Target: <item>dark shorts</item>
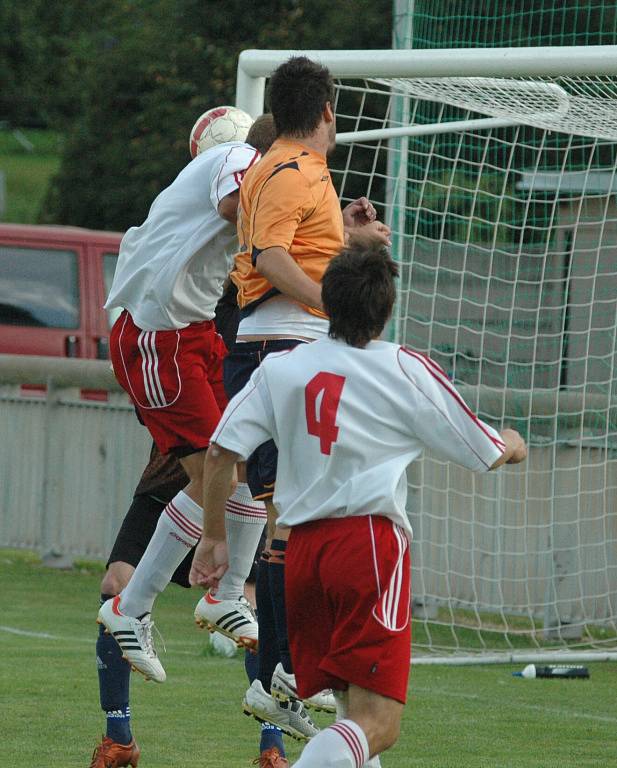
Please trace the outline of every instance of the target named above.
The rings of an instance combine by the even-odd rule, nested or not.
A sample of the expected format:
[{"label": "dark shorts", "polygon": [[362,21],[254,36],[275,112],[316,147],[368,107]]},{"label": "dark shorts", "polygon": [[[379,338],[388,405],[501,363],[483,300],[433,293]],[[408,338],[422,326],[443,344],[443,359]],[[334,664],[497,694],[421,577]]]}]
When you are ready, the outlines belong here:
[{"label": "dark shorts", "polygon": [[[137,566],[154,533],[160,516],[165,507],[166,503],[148,495],[135,495],[118,533],[110,554],[107,565],[119,561],[127,563],[133,567]],[[192,549],[173,574],[171,581],[183,587],[190,588],[188,579],[193,553]]]},{"label": "dark shorts", "polygon": [[[253,373],[269,353],[291,349],[304,342],[297,339],[280,339],[268,341],[237,342],[223,361],[223,379],[227,397],[230,399],[244,387]],[[278,452],[274,442],[270,440],[258,447],[247,461],[247,482],[254,499],[269,499],[273,495],[276,475]]]},{"label": "dark shorts", "polygon": [[[115,562],[124,562],[134,567],[137,566],[154,533],[160,516],[167,503],[149,495],[136,495],[124,519],[113,546],[106,567]],[[188,580],[193,554],[192,548],[172,576],[171,581],[185,588],[191,588]],[[254,583],[256,579],[256,572],[258,559],[265,544],[263,536],[247,581]]]}]

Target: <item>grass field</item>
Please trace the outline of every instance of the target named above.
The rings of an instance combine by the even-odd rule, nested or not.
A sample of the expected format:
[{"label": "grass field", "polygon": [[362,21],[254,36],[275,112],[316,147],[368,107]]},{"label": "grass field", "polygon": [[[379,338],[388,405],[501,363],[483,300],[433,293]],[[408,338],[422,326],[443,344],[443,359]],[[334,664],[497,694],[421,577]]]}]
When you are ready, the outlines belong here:
[{"label": "grass field", "polygon": [[52,131],[36,130],[23,130],[23,135],[32,146],[32,151],[28,151],[7,128],[0,131],[0,171],[5,175],[6,206],[4,214],[0,215],[0,220],[15,223],[36,223],[40,208],[51,178],[57,170],[60,162],[59,151],[59,136]]},{"label": "grass field", "polygon": [[[593,664],[590,680],[523,680],[511,677],[512,666],[482,666],[469,668],[417,667],[411,671],[410,695],[399,743],[382,758],[383,768],[572,768],[617,766],[617,665]],[[90,565],[67,571],[48,570],[30,553],[1,550],[0,555],[0,710],[2,714],[2,765],[30,768],[53,765],[85,768],[104,723],[98,704],[97,678],[94,660],[95,623],[101,568]],[[160,687],[134,674],[132,702],[134,732],[142,748],[141,768],[215,768],[249,766],[257,753],[258,724],[243,715],[239,706],[246,684],[242,659],[220,659],[209,654],[206,635],[192,626],[192,611],[197,594],[171,586],[156,604],[156,620],[168,646],[163,658],[169,680]],[[288,741],[291,761],[299,754],[300,746]],[[317,720],[323,725],[329,721],[324,715]]]}]

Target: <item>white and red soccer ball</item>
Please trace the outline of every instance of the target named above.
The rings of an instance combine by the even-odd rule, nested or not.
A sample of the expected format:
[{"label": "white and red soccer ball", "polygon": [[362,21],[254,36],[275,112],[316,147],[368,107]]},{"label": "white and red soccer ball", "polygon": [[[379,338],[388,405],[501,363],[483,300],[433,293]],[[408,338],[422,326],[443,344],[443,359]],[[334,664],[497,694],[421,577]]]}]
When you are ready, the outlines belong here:
[{"label": "white and red soccer ball", "polygon": [[209,148],[222,143],[234,141],[244,141],[253,122],[253,118],[241,109],[231,106],[219,106],[211,109],[202,114],[195,123],[190,133],[189,150],[192,158]]}]

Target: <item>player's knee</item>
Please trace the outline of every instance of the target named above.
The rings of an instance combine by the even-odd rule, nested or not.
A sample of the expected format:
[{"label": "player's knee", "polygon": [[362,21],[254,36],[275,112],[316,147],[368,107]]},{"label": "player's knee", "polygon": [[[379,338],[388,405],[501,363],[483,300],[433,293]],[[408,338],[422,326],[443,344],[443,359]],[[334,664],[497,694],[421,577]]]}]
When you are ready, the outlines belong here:
[{"label": "player's knee", "polygon": [[134,570],[133,566],[123,562],[115,562],[110,564],[101,582],[100,589],[101,594],[106,595],[114,596],[120,593],[128,583]]},{"label": "player's knee", "polygon": [[394,745],[399,737],[403,705],[392,699],[363,691],[351,690],[351,693],[347,717],[358,723],[363,730],[367,739],[371,755],[380,754]]},{"label": "player's knee", "polygon": [[379,736],[382,742],[375,749],[375,753],[378,754],[392,747],[397,741],[400,735],[400,719],[396,719],[393,721],[382,722]]},{"label": "player's knee", "polygon": [[364,729],[369,747],[370,754],[374,755],[382,753],[394,745],[398,739],[400,734],[400,720],[393,722],[386,718],[376,717],[371,719],[371,723],[364,723]]}]

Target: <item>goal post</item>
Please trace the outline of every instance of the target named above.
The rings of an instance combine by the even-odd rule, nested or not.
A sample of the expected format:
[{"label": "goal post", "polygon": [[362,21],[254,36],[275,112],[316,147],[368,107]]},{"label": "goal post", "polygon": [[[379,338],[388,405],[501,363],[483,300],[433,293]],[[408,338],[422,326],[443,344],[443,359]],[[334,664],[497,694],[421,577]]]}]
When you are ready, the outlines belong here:
[{"label": "goal post", "polygon": [[237,105],[254,115],[262,113],[267,75],[292,55],[303,54],[328,66],[335,80],[338,145],[329,165],[342,202],[366,194],[392,229],[392,252],[402,271],[390,337],[426,353],[442,365],[473,409],[494,426],[518,428],[530,444],[528,462],[485,475],[473,475],[430,454],[409,468],[409,512],[415,537],[412,549],[415,657],[418,663],[617,659],[617,46],[367,51],[244,51],[238,63]]}]

